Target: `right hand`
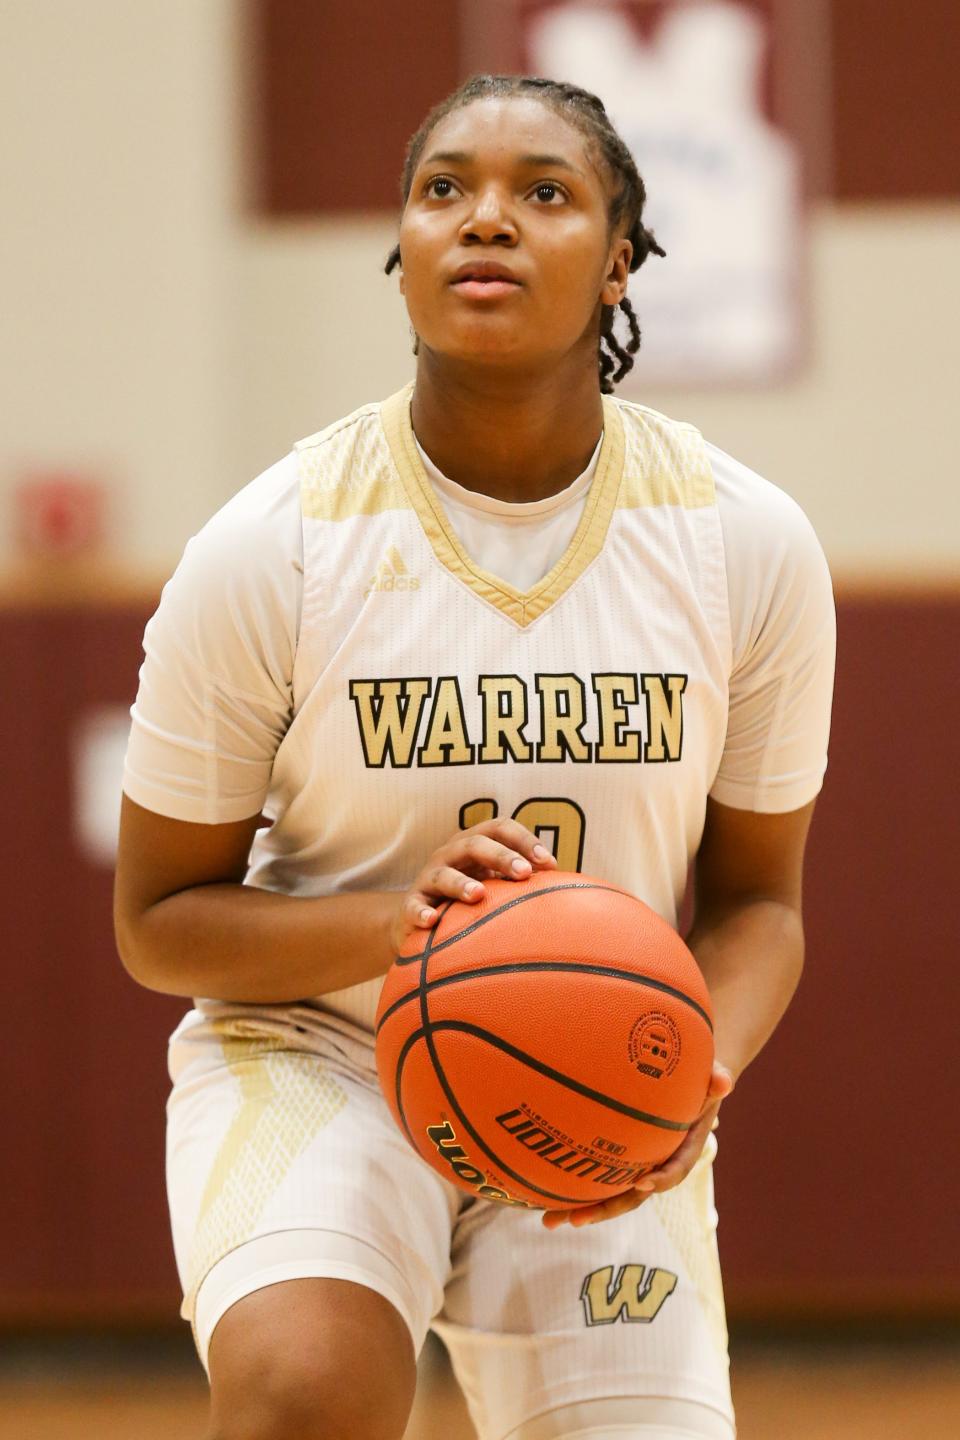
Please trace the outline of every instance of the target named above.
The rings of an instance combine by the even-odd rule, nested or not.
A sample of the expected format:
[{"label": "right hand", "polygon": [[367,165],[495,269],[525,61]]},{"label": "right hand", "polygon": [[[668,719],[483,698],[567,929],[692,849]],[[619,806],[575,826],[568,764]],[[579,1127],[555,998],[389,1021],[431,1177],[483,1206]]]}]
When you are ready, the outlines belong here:
[{"label": "right hand", "polygon": [[417,929],[430,929],[438,920],[437,899],[449,898],[472,904],[479,902],[485,894],[483,879],[495,877],[525,880],[536,870],[555,869],[557,862],[535,834],[513,819],[492,819],[458,832],[451,840],[434,851],[411,887],[402,898],[391,924],[390,939],[395,954],[400,954],[407,940]]}]

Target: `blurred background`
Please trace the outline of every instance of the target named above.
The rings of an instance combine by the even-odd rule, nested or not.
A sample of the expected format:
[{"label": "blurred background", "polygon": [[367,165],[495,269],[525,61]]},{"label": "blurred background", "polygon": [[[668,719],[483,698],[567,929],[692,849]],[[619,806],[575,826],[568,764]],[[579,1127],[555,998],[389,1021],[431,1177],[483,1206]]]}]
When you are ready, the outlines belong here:
[{"label": "blurred background", "polygon": [[[204,1431],[205,1381],[184,1322],[168,1229],[163,1168],[166,1039],[187,1005],[137,988],[113,952],[110,899],[120,771],[144,625],[189,536],[233,493],[304,436],[412,379],[415,364],[403,298],[382,268],[396,237],[404,147],[430,107],[476,71],[534,72],[584,85],[602,97],[648,182],[648,221],[669,253],[631,280],[645,346],[620,394],[697,424],[710,439],[795,496],[812,520],[830,560],[838,600],[839,654],[830,766],[812,831],[807,874],[808,968],[789,1014],[724,1111],[715,1181],[741,1440],[960,1435],[960,1248],[956,1215],[960,1157],[951,1098],[957,1015],[956,779],[960,769],[960,507],[954,424],[960,374],[960,6],[942,0],[613,0],[609,3],[544,3],[540,0],[350,0],[0,0],[0,268],[4,321],[0,335],[0,731],[8,818],[0,836],[6,1026],[0,1124],[8,1138],[0,1210],[0,1437],[198,1436]],[[471,1436],[438,1345],[429,1343],[410,1438]]]}]

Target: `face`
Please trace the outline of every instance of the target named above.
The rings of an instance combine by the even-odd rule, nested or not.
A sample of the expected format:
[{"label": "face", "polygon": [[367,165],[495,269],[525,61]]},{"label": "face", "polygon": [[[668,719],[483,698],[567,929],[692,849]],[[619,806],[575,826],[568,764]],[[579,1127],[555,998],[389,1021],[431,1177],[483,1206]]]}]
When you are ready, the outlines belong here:
[{"label": "face", "polygon": [[[413,179],[400,226],[401,290],[421,346],[448,357],[507,368],[544,369],[581,346],[595,363],[601,304],[616,305],[625,293],[632,249],[629,241],[615,234],[608,241],[607,192],[578,131],[540,102],[526,98],[478,100],[446,117],[430,132]],[[459,269],[486,261],[509,268],[516,284],[454,283]]]}]

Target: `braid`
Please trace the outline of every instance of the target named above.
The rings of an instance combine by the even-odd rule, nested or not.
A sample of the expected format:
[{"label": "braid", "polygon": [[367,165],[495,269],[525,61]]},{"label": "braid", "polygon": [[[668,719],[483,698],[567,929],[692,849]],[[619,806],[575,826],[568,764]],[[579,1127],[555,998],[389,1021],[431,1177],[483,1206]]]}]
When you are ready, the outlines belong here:
[{"label": "braid", "polygon": [[[406,206],[414,175],[430,133],[446,115],[479,99],[530,96],[548,105],[583,134],[592,158],[599,161],[615,185],[608,205],[608,237],[621,225],[633,248],[629,272],[637,271],[651,253],[663,257],[665,252],[641,220],[647,194],[631,152],[612,125],[601,98],[572,84],[528,75],[501,75],[477,74],[432,109],[408,143],[400,183],[402,202]],[[602,306],[598,358],[600,390],[607,395],[630,370],[641,343],[640,328],[632,305],[626,297],[616,306]],[[627,317],[630,333],[624,349],[614,334],[614,321],[618,307]],[[386,258],[385,273],[389,274],[402,260],[398,243]],[[419,336],[413,350],[418,353]],[[611,375],[618,361],[619,369]]]}]

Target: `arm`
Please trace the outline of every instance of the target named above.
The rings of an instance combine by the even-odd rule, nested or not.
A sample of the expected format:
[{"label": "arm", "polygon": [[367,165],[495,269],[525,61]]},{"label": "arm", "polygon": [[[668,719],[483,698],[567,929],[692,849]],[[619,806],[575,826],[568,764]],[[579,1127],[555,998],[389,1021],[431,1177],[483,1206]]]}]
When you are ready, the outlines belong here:
[{"label": "arm", "polygon": [[[484,894],[482,879],[491,873],[518,881],[537,868],[555,868],[555,862],[533,833],[513,820],[486,821],[458,834],[433,853],[408,892],[356,892],[324,897],[292,897],[243,885],[248,853],[260,816],[223,824],[205,825],[172,819],[145,809],[123,795],[114,898],[115,933],[120,956],[129,974],[148,989],[187,997],[198,996],[252,1003],[287,1003],[348,987],[385,973],[413,930],[435,924],[437,899],[454,898],[477,904]],[[468,892],[472,876],[482,882]]]},{"label": "arm", "polygon": [[714,1007],[716,1056],[735,1081],[768,1040],[791,1000],[802,971],[804,945],[801,908],[803,855],[815,802],[786,814],[756,814],[708,801],[706,824],[695,867],[695,917],[687,942],[705,976]]},{"label": "arm", "polygon": [[394,957],[389,929],[401,897],[395,892],[361,892],[318,899],[286,896],[242,885],[248,854],[260,816],[231,823],[207,825],[172,819],[145,809],[123,795],[114,898],[114,921],[118,951],[129,974],[147,988],[184,997],[199,996],[256,1003],[284,1003],[342,988],[385,973]]},{"label": "arm", "polygon": [[801,901],[803,855],[815,802],[785,814],[763,814],[738,810],[709,800],[704,832],[695,867],[695,918],[687,942],[707,980],[714,1012],[715,1066],[704,1110],[673,1156],[639,1182],[637,1187],[602,1204],[544,1215],[543,1224],[552,1229],[568,1220],[577,1225],[608,1219],[638,1207],[650,1194],[665,1191],[680,1183],[692,1169],[715,1122],[721,1102],[770,1037],[786,1009],[799,981],[803,960]]}]

